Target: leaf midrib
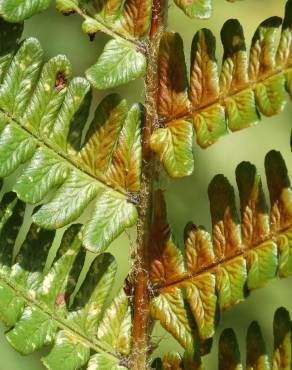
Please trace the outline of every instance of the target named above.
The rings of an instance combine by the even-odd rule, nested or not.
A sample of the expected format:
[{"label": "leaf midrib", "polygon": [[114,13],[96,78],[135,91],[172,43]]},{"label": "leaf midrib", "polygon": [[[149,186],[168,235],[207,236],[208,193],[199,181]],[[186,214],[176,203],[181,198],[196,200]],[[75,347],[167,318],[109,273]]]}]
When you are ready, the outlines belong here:
[{"label": "leaf midrib", "polygon": [[226,95],[219,92],[218,97],[210,102],[204,104],[198,108],[194,108],[189,98],[188,99],[191,108],[187,114],[183,114],[177,115],[171,118],[166,118],[160,117],[165,128],[169,123],[181,119],[188,120],[193,118],[194,114],[198,114],[213,106],[218,104],[222,106],[226,107],[225,100],[243,92],[250,90],[254,91],[257,86],[261,83],[266,82],[275,78],[279,76],[284,75],[292,72],[292,66],[289,65],[282,69],[277,69],[276,72],[267,75],[255,81],[248,81],[247,85],[243,88],[235,89]]},{"label": "leaf midrib", "polygon": [[1,108],[0,107],[0,111],[10,123],[14,123],[22,130],[36,140],[39,147],[44,147],[50,151],[62,161],[75,170],[79,171],[83,174],[87,176],[92,180],[98,182],[99,186],[109,189],[119,194],[119,198],[122,195],[127,201],[136,205],[136,204],[132,198],[128,196],[128,193],[123,189],[119,187],[115,187],[111,184],[106,183],[105,179],[103,180],[96,177],[81,167],[74,161],[70,157],[65,155],[65,154],[55,150],[49,143],[33,133],[12,116]]},{"label": "leaf midrib", "polygon": [[104,29],[100,30],[100,31],[105,33],[117,40],[122,40],[130,44],[130,45],[135,47],[138,52],[139,50],[142,54],[147,55],[147,52],[145,48],[145,43],[141,40],[138,38],[134,37],[130,35],[125,35],[117,31],[104,21],[99,15],[99,14],[95,17],[90,16],[83,12],[81,8],[77,6],[76,5],[76,10],[79,15],[85,20],[89,18],[93,19],[96,22]]},{"label": "leaf midrib", "polygon": [[210,273],[215,272],[218,268],[227,263],[239,257],[245,257],[251,251],[256,250],[261,248],[263,244],[269,241],[277,243],[277,239],[280,235],[292,230],[292,224],[288,226],[277,231],[278,232],[271,233],[265,238],[264,238],[257,244],[250,247],[245,247],[245,245],[241,243],[241,252],[240,250],[232,255],[228,257],[218,260],[207,266],[193,273],[189,273],[187,272],[183,274],[179,278],[171,280],[168,284],[158,286],[154,290],[154,292],[162,293],[172,289],[172,288],[180,285],[181,284],[198,277],[206,273]]}]

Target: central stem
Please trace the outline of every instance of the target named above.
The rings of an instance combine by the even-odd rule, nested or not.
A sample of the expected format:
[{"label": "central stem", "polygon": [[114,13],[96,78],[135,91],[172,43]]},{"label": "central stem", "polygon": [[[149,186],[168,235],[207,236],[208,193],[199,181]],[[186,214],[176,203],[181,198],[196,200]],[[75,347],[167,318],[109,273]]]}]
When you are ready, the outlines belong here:
[{"label": "central stem", "polygon": [[130,366],[131,370],[141,370],[148,369],[149,340],[151,332],[150,303],[150,299],[149,290],[150,286],[149,271],[149,248],[152,218],[154,184],[157,177],[157,170],[156,159],[150,148],[150,138],[153,131],[158,122],[157,107],[158,78],[157,74],[159,46],[164,27],[166,7],[166,0],[153,0],[153,6],[152,17],[149,35],[148,52],[148,62],[145,79],[145,114],[143,132],[143,145],[142,176],[140,196],[139,217],[137,225],[137,243],[134,267],[134,272],[135,296],[134,300],[133,341],[133,347],[130,359]]}]

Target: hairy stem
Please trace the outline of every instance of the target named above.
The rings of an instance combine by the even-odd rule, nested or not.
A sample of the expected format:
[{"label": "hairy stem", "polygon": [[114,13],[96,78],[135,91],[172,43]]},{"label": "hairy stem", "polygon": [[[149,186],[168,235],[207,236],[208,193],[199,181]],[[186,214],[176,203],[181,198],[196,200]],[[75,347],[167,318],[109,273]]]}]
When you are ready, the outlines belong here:
[{"label": "hairy stem", "polygon": [[153,5],[153,9],[148,46],[148,64],[145,79],[145,115],[143,131],[143,151],[142,178],[140,198],[139,217],[137,227],[137,243],[134,266],[134,277],[132,277],[135,286],[133,334],[133,348],[130,360],[130,366],[131,370],[143,370],[148,368],[149,341],[151,329],[151,321],[149,309],[150,298],[149,293],[150,284],[149,275],[149,257],[148,253],[150,237],[150,232],[152,220],[153,200],[153,195],[154,185],[157,178],[157,168],[156,159],[150,148],[150,136],[158,122],[157,107],[156,108],[157,96],[157,85],[158,81],[157,76],[158,54],[160,40],[163,32],[166,18],[167,0],[154,0]]}]

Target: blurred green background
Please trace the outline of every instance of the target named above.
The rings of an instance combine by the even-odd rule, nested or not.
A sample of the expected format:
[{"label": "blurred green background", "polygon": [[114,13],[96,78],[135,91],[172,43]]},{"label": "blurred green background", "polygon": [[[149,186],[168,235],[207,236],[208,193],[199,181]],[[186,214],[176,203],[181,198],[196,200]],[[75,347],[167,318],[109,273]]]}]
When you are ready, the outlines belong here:
[{"label": "blurred green background", "polygon": [[[288,103],[283,113],[273,118],[263,118],[260,124],[232,135],[228,135],[210,148],[203,150],[195,145],[195,170],[192,176],[179,180],[161,179],[161,185],[166,191],[169,216],[176,240],[181,246],[184,225],[191,220],[210,229],[209,205],[207,195],[207,187],[213,176],[223,172],[235,186],[234,172],[237,164],[246,159],[256,165],[263,177],[263,182],[265,186],[264,167],[264,156],[271,149],[281,150],[291,175],[292,161],[289,141],[292,124],[292,104]],[[64,17],[56,12],[53,6],[50,10],[27,21],[25,25],[24,37],[33,36],[41,40],[47,58],[64,53],[72,62],[74,75],[84,75],[84,70],[95,62],[108,38],[98,34],[94,42],[90,42],[87,36],[83,34],[80,27],[81,19],[77,16]],[[220,30],[224,22],[231,17],[239,19],[245,31],[246,41],[249,47],[253,33],[260,22],[273,15],[283,16],[285,0],[248,0],[229,3],[223,0],[214,0],[214,11],[211,20],[190,20],[177,8],[171,2],[169,6],[169,29],[180,32],[184,40],[187,64],[192,37],[197,30],[203,27],[210,28],[217,37],[217,55],[219,62],[222,57],[222,48],[220,42]],[[272,351],[272,320],[275,309],[280,306],[284,306],[292,312],[292,279],[274,281],[265,287],[252,293],[248,299],[224,314],[214,340],[213,352],[204,358],[207,369],[215,370],[217,361],[217,343],[220,332],[227,327],[233,327],[237,333],[244,359],[244,346],[247,325],[253,320],[258,320],[267,339],[268,351]],[[0,370],[39,370],[43,369],[39,359],[47,350],[24,358],[16,353],[7,343],[2,329],[0,336]],[[135,242],[135,230],[131,230],[128,234],[124,234],[111,245],[110,250],[116,257],[119,263],[116,290],[121,285],[129,267],[129,242]],[[136,81],[118,89],[119,93],[126,97],[130,103],[143,100],[143,81]],[[162,355],[165,351],[180,349],[179,345],[172,339],[168,337],[160,326],[156,325],[154,333],[161,345],[154,355]],[[102,97],[111,91],[94,92],[94,107]]]}]

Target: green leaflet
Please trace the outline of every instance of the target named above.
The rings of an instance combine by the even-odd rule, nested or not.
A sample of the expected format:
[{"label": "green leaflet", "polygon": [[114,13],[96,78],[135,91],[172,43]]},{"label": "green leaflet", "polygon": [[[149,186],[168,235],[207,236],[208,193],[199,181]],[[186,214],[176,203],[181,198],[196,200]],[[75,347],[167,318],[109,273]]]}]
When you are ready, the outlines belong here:
[{"label": "green leaflet", "polygon": [[[7,58],[0,86],[1,131],[0,136],[0,176],[5,178],[24,165],[21,171],[17,176],[14,188],[19,198],[28,203],[34,204],[42,202],[42,206],[34,215],[34,221],[41,226],[51,230],[65,226],[79,218],[90,203],[93,202],[93,211],[83,219],[86,238],[85,246],[93,250],[104,250],[125,228],[133,225],[137,217],[136,207],[128,200],[128,193],[139,192],[141,167],[141,131],[142,107],[135,105],[129,110],[126,101],[115,94],[105,97],[96,110],[95,116],[82,142],[82,133],[88,117],[91,94],[90,84],[83,78],[71,78],[71,65],[65,56],[58,56],[51,59],[42,68],[43,52],[38,41],[32,38],[25,40],[17,47],[16,43],[20,33],[21,27],[14,30],[3,22],[0,29],[0,37],[11,31],[11,43],[3,52]],[[112,206],[117,206],[119,210],[113,223],[111,217],[113,213]],[[97,212],[99,199],[102,203],[102,216]],[[12,44],[13,40],[15,52],[12,59]]]},{"label": "green leaflet", "polygon": [[14,187],[14,191],[17,193],[19,198],[28,203],[34,204],[40,202],[48,193],[51,189],[63,183],[67,178],[70,172],[68,167],[60,161],[58,157],[53,155],[45,148],[39,148],[34,154],[29,164],[18,179]]},{"label": "green leaflet", "polygon": [[4,76],[0,90],[0,107],[2,110],[10,112],[13,116],[18,118],[23,116],[24,110],[27,105],[38,76],[39,70],[40,69],[43,57],[43,52],[38,41],[32,37],[22,42],[21,46],[15,55]]},{"label": "green leaflet", "polygon": [[[98,327],[97,335],[100,340],[105,343],[112,347],[115,351],[126,355],[130,353],[131,343],[130,339],[131,337],[131,310],[128,304],[128,298],[125,294],[122,289],[112,303],[110,307],[105,314]],[[102,361],[102,358],[97,356],[96,360]]]},{"label": "green leaflet", "polygon": [[[162,326],[177,339],[184,348],[191,349],[197,334],[202,342],[213,336],[221,312],[244,300],[249,291],[262,286],[277,276],[282,277],[291,275],[291,229],[292,225],[291,188],[286,166],[279,152],[272,151],[267,154],[265,161],[266,174],[270,197],[270,210],[267,206],[260,177],[254,166],[247,162],[243,162],[237,167],[236,174],[241,210],[241,219],[237,214],[234,189],[223,175],[216,175],[209,187],[209,195],[212,224],[212,236],[202,228],[190,223],[185,230],[185,254],[171,241],[171,231],[166,219],[166,211],[161,189],[159,190],[155,201],[157,209],[154,210],[153,238],[150,253],[150,277],[155,290],[151,303],[151,314],[154,319],[159,320]],[[225,369],[222,362],[221,368]]]},{"label": "green leaflet", "polygon": [[152,135],[150,144],[153,151],[157,152],[168,174],[173,177],[181,177],[189,175],[193,172],[194,165],[192,149],[192,141],[193,137],[192,135],[193,131],[191,123],[187,121],[178,121],[180,120],[169,123],[168,127],[155,130],[154,134]]},{"label": "green leaflet", "polygon": [[56,56],[46,63],[43,67],[41,75],[36,86],[33,94],[30,98],[29,103],[26,109],[23,120],[27,128],[33,132],[41,132],[42,137],[54,137],[51,133],[53,127],[57,124],[56,120],[67,90],[66,81],[71,78],[72,73],[71,68],[71,64],[65,56]]},{"label": "green leaflet", "polygon": [[154,319],[159,319],[162,326],[178,340],[181,345],[185,348],[191,348],[195,345],[194,340],[194,329],[190,325],[188,321],[188,313],[183,300],[182,292],[178,288],[174,288],[171,293],[160,294],[160,295],[152,300],[151,307],[151,314]]},{"label": "green leaflet", "polygon": [[7,339],[12,346],[19,352],[24,355],[31,353],[37,349],[41,348],[45,345],[48,345],[52,343],[52,340],[56,333],[57,327],[57,323],[46,315],[40,311],[36,308],[26,307],[23,312],[20,318],[20,321],[18,321],[12,331],[7,334]]},{"label": "green leaflet", "polygon": [[53,198],[38,211],[33,217],[34,222],[47,229],[54,229],[62,227],[78,218],[93,198],[97,195],[99,190],[101,190],[94,181],[90,182],[86,176],[82,176],[73,172],[67,180],[56,192]]},{"label": "green leaflet", "polygon": [[[189,1],[183,0],[174,0],[176,5],[183,10],[186,15],[191,18],[198,18],[205,19],[210,17],[212,13],[213,4],[213,0],[193,0]],[[237,1],[235,0],[226,0],[232,2]]]},{"label": "green leaflet", "polygon": [[[57,335],[56,339],[55,344],[51,352],[45,357],[42,360],[47,369],[56,369],[60,363],[64,364],[62,366],[63,370],[79,369],[88,362],[90,356],[90,352],[89,348],[85,346],[82,342],[70,337],[65,331],[60,331]],[[63,360],[66,359],[66,361]]]},{"label": "green leaflet", "polygon": [[206,338],[211,337],[214,333],[215,320],[217,300],[216,291],[216,280],[215,275],[207,273],[198,278],[188,282],[186,284],[182,284],[182,286],[185,290],[186,298],[198,326],[198,330],[202,338]]},{"label": "green leaflet", "polygon": [[212,6],[212,0],[194,0],[190,1],[180,0],[175,0],[175,4],[184,11],[184,13],[188,16],[192,18],[208,18],[211,16]]},{"label": "green leaflet", "polygon": [[101,354],[97,354],[93,356],[92,356],[88,364],[87,370],[109,370],[107,369],[116,370],[126,370],[127,368],[123,366],[120,366],[118,361],[114,359],[109,359],[105,357]]},{"label": "green leaflet", "polygon": [[[292,44],[291,39],[291,0],[286,3],[285,17],[283,21],[278,17],[271,17],[260,24],[253,37],[249,55],[247,51],[242,27],[238,21],[234,19],[227,20],[221,29],[221,39],[224,50],[221,72],[216,59],[216,40],[210,30],[204,28],[198,31],[194,36],[191,49],[190,80],[188,85],[187,71],[183,49],[183,44],[179,35],[171,32],[166,32],[162,37],[160,45],[158,63],[158,84],[157,103],[158,119],[160,126],[155,129],[152,135],[152,141],[156,149],[170,176],[174,176],[162,155],[162,148],[158,152],[159,139],[174,122],[180,122],[183,131],[186,121],[192,122],[195,130],[197,143],[204,148],[213,144],[228,132],[233,132],[252,126],[260,120],[260,114],[271,116],[277,114],[283,110],[287,99],[287,93],[291,95]],[[211,3],[203,1],[180,2],[186,13],[197,6],[197,10],[208,8]],[[185,138],[185,145],[189,145],[193,133],[189,132],[189,136]],[[276,45],[281,24],[282,28],[278,48]],[[184,172],[184,176],[190,173]]]},{"label": "green leaflet", "polygon": [[10,125],[6,126],[1,135],[0,140],[0,156],[1,160],[0,167],[0,174],[1,178],[6,177],[16,170],[20,165],[30,159],[34,153],[36,149],[37,144],[35,140],[28,134],[18,127]]},{"label": "green leaflet", "polygon": [[227,309],[243,300],[244,300],[244,289],[247,277],[246,262],[243,257],[239,257],[230,262],[228,262],[218,269],[216,276],[217,280],[216,281],[217,285],[216,287],[218,294],[218,298],[220,309],[223,310]]},{"label": "green leaflet", "polygon": [[247,257],[247,262],[249,266],[249,274],[247,284],[250,289],[255,289],[261,287],[263,283],[264,285],[269,279],[273,279],[276,274],[278,262],[277,257],[277,244],[272,242],[268,242],[261,245],[255,251],[250,251]]},{"label": "green leaflet", "polygon": [[30,1],[24,0],[3,0],[0,4],[0,12],[2,17],[6,20],[10,22],[19,22],[25,19],[30,17],[35,14],[45,10],[50,6],[51,0],[28,0]]},{"label": "green leaflet", "polygon": [[287,232],[282,234],[277,238],[277,242],[279,246],[280,253],[279,266],[279,273],[281,277],[284,277],[289,276],[292,270],[292,255],[291,251],[292,241],[292,232],[287,231]]},{"label": "green leaflet", "polygon": [[[11,345],[22,354],[29,354],[46,345],[53,344],[52,351],[42,360],[49,369],[57,369],[62,359],[69,357],[64,368],[68,370],[73,370],[85,365],[89,360],[91,355],[97,352],[105,363],[118,363],[119,353],[127,353],[130,349],[131,315],[128,305],[128,299],[122,290],[109,308],[105,309],[105,305],[108,292],[112,287],[117,267],[114,258],[109,254],[102,254],[95,258],[87,273],[72,302],[71,296],[75,289],[84,263],[85,253],[82,247],[80,230],[82,225],[73,225],[65,231],[54,259],[49,269],[44,272],[44,268],[56,232],[41,229],[33,224],[13,264],[7,256],[12,254],[19,229],[23,222],[24,210],[22,201],[16,199],[14,193],[6,193],[1,203],[1,218],[2,226],[0,234],[0,319],[10,326],[6,336]],[[112,335],[112,331],[118,332],[121,328],[125,329],[113,344],[108,340]],[[114,317],[109,328],[106,323],[114,312]],[[97,340],[96,335],[97,330],[99,334]],[[93,356],[93,363],[97,356]],[[14,232],[8,232],[8,228]]]},{"label": "green leaflet", "polygon": [[95,253],[102,252],[107,246],[111,242],[126,228],[131,226],[136,222],[138,215],[136,207],[132,204],[125,202],[123,198],[113,198],[109,192],[104,192],[98,199],[90,220],[85,226],[83,230],[83,239],[87,249]]},{"label": "green leaflet", "polygon": [[127,83],[141,76],[145,72],[146,66],[146,58],[141,52],[136,50],[135,47],[126,41],[114,40],[110,40],[106,45],[96,64],[89,68],[86,72],[86,76],[92,85],[98,89],[103,89],[110,88]]}]

